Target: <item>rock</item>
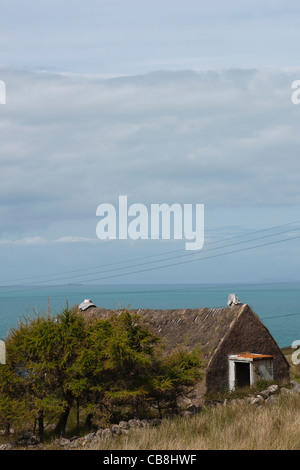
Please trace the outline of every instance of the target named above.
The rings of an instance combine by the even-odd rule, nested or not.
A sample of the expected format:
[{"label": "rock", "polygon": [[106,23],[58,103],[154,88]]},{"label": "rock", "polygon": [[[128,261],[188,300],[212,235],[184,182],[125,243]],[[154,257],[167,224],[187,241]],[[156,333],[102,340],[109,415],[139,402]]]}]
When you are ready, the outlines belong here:
[{"label": "rock", "polygon": [[285,395],[290,394],[293,393],[291,392],[293,391],[287,388],[283,387],[280,389],[280,393],[283,394],[287,394]]},{"label": "rock", "polygon": [[152,426],[156,426],[160,425],[162,420],[158,418],[154,418],[154,419],[149,420],[149,425]]},{"label": "rock", "polygon": [[245,397],[245,403],[251,404],[253,398],[254,400],[255,396],[251,395],[249,396]]},{"label": "rock", "polygon": [[120,429],[123,430],[128,430],[130,427],[128,422],[124,421],[120,421],[119,424]]},{"label": "rock", "polygon": [[257,406],[262,404],[264,400],[261,396],[257,396],[255,397],[251,397],[249,398],[249,402],[251,405],[255,405]]},{"label": "rock", "polygon": [[266,390],[261,391],[260,394],[264,399],[268,398],[269,397],[271,393],[270,391],[266,389]]},{"label": "rock", "polygon": [[103,429],[102,432],[101,437],[106,438],[108,438],[112,436],[112,432],[111,429],[107,428]]},{"label": "rock", "polygon": [[88,434],[87,433],[84,437],[84,441],[86,442],[89,442],[93,440],[96,435],[97,434],[93,432]]},{"label": "rock", "polygon": [[150,426],[149,421],[147,419],[143,419],[142,421],[141,419],[142,427],[146,428]]},{"label": "rock", "polygon": [[300,384],[294,380],[292,381],[291,382],[292,386],[293,386],[292,388],[293,392],[300,393]]},{"label": "rock", "polygon": [[227,403],[233,406],[235,406],[243,404],[245,402],[244,399],[240,398],[235,398],[237,399],[232,399]]},{"label": "rock", "polygon": [[267,391],[271,392],[269,393],[272,394],[278,392],[279,388],[279,386],[275,384],[274,385],[270,385],[267,389]]},{"label": "rock", "polygon": [[3,450],[10,450],[14,448],[15,446],[15,442],[11,442],[9,443],[0,445],[0,451]]},{"label": "rock", "polygon": [[122,431],[121,430],[119,426],[119,425],[116,424],[112,426],[111,429],[112,433],[118,435],[120,435]]},{"label": "rock", "polygon": [[19,436],[17,440],[16,441],[17,444],[23,446],[34,446],[40,444],[40,437],[31,432],[27,432],[20,436]]},{"label": "rock", "polygon": [[75,448],[79,447],[82,442],[78,440],[73,440],[75,441],[71,441],[70,444],[70,448],[74,449]]},{"label": "rock", "polygon": [[277,403],[279,401],[279,397],[277,396],[272,395],[270,396],[266,399],[266,403]]},{"label": "rock", "polygon": [[143,427],[143,425],[141,421],[137,419],[132,419],[128,421],[128,424],[130,428],[136,428]]},{"label": "rock", "polygon": [[70,445],[70,440],[65,438],[59,438],[54,441],[54,444],[62,447],[66,447],[66,446]]},{"label": "rock", "polygon": [[192,414],[196,414],[199,413],[199,412],[201,408],[202,407],[194,406],[196,405],[192,405],[188,407],[187,410],[188,411],[192,413]]}]

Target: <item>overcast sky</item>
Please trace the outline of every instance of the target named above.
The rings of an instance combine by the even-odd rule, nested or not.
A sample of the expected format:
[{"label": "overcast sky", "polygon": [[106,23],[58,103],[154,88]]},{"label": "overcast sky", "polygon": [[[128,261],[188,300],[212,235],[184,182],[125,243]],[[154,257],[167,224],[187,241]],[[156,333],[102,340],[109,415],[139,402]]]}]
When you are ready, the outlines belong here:
[{"label": "overcast sky", "polygon": [[[261,281],[273,278],[300,279],[299,264],[300,239],[265,245],[299,235],[299,223],[254,235],[258,248],[220,256],[225,250],[217,250],[223,240],[234,237],[227,251],[244,250],[252,245],[239,243],[253,232],[299,221],[300,185],[300,107],[291,102],[292,82],[300,78],[298,55],[300,6],[291,1],[174,1],[97,0],[11,1],[1,5],[0,26],[0,79],[6,83],[6,104],[0,105],[0,266],[0,282],[12,284],[37,279],[63,279],[60,281],[112,283]],[[101,272],[101,267],[107,271],[121,261],[137,265],[133,260],[159,254],[170,259],[166,264],[197,259],[184,249],[184,241],[124,240],[100,241],[96,235],[96,209],[101,202],[117,205],[119,195],[127,195],[129,204],[176,203],[205,204],[205,245],[199,256],[205,260],[179,264],[169,268],[154,270],[155,264],[134,267],[135,274],[121,276],[122,271]],[[87,276],[76,278],[61,274],[76,269]],[[280,234],[272,239],[265,236],[276,233]]]}]

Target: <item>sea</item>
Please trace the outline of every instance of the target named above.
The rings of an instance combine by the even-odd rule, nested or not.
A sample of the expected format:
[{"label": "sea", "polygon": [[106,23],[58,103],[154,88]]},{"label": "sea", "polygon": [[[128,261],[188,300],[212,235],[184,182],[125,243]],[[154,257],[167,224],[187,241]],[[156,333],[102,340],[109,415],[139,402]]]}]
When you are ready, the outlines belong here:
[{"label": "sea", "polygon": [[140,284],[114,285],[85,285],[81,284],[53,286],[22,286],[0,287],[0,339],[5,340],[10,331],[18,326],[18,322],[26,317],[33,318],[36,314],[49,311],[54,315],[58,314],[63,308],[81,303],[85,299],[91,299],[96,306],[109,309],[124,308],[176,309],[189,308],[200,308],[204,307],[215,308],[227,306],[228,294],[236,294],[241,302],[249,304],[268,329],[280,347],[291,346],[294,341],[300,340],[300,282],[283,282],[285,283],[233,284],[158,284],[144,285]]}]

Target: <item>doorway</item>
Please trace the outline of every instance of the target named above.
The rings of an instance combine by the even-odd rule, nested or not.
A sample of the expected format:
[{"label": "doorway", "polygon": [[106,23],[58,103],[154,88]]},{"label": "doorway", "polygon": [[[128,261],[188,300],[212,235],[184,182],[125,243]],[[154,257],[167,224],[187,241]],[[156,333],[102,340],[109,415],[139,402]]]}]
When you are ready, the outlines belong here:
[{"label": "doorway", "polygon": [[239,387],[245,387],[250,386],[250,363],[248,362],[235,362],[235,378],[236,386]]}]

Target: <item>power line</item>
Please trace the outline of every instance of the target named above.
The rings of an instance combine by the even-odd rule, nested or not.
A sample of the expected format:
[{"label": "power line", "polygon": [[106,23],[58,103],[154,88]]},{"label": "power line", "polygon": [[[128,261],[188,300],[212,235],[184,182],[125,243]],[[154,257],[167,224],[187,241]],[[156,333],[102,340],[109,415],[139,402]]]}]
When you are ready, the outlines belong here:
[{"label": "power line", "polygon": [[289,314],[281,315],[266,317],[262,318],[262,320],[272,319],[277,318],[285,317],[294,316],[300,315],[300,312],[296,312],[298,313],[293,313]]},{"label": "power line", "polygon": [[[45,282],[49,282],[58,280],[69,279],[84,276],[79,274],[75,276],[68,277],[62,278],[56,278],[56,276],[66,274],[71,274],[75,272],[88,270],[93,269],[93,267],[90,266],[62,272],[54,274],[51,277],[47,274],[37,276],[7,280],[5,281],[6,283],[10,282],[27,281],[37,279],[41,279],[42,276],[47,278],[44,280],[40,280],[36,283]],[[172,250],[167,252],[139,257],[113,263],[104,264],[101,266],[95,264],[94,268],[117,266],[125,263],[147,259],[155,258],[161,256],[165,256],[172,253],[182,253],[182,250]],[[209,243],[209,246],[239,238],[255,235],[255,234],[272,230],[288,226],[293,225],[300,222],[300,220],[291,222],[263,229],[257,230],[249,234],[242,234],[227,238],[224,240],[215,241]],[[148,263],[157,263],[163,261],[167,261],[170,259],[174,259],[179,257],[192,256],[196,254],[195,252],[191,253],[185,253],[179,256],[172,258],[168,258],[164,260],[149,261]],[[119,268],[117,269],[127,269],[141,265],[148,264],[146,263],[142,263],[137,265],[132,265]],[[280,233],[269,235],[274,236],[288,232],[280,232]],[[255,240],[257,239],[251,239],[240,243],[244,243]],[[208,250],[205,249],[200,251],[202,252],[210,251],[210,249]],[[112,271],[115,269],[112,269],[101,272],[107,272]],[[289,231],[299,230],[298,228],[292,229]],[[7,287],[11,287],[9,286],[0,286],[0,288]],[[98,274],[96,273],[90,273],[93,274]],[[221,246],[220,248],[225,248]],[[268,237],[266,236],[261,238]]]},{"label": "power line", "polygon": [[[201,249],[201,253],[194,252],[185,253],[174,257],[170,257],[163,260],[157,260],[140,263],[122,267],[103,270],[99,272],[84,274],[77,274],[74,276],[55,278],[43,280],[37,281],[35,285],[38,284],[47,282],[64,280],[84,277],[88,275],[108,273],[117,269],[119,271],[146,265],[149,264],[164,262],[170,260],[184,257],[197,256],[198,253],[200,254],[205,253],[209,251],[213,251],[217,249],[223,249],[228,247],[250,242],[265,238],[273,237],[281,234],[288,233],[295,231],[300,230],[300,228],[295,228],[287,231],[283,231],[275,233],[276,234],[266,235],[231,244],[225,245],[215,248],[210,248],[202,250]],[[239,238],[237,237],[238,236],[232,238],[228,240]],[[10,286],[1,286],[1,288],[8,287]],[[113,263],[107,266],[115,265]],[[213,241],[210,245],[214,245]],[[260,230],[259,233],[265,230]]]},{"label": "power line", "polygon": [[[102,277],[98,278],[90,279],[89,282],[118,277],[128,275],[136,274],[144,272],[152,271],[153,270],[164,269],[168,267],[176,266],[185,264],[189,263],[202,261],[206,259],[214,258],[230,254],[247,251],[258,248],[272,245],[289,241],[300,238],[300,234],[299,236],[292,237],[287,239],[278,240],[271,242],[253,246],[231,251],[217,254],[200,258],[193,259],[165,265],[161,266],[153,267],[149,267],[145,269],[135,271],[127,273],[120,273],[112,275]],[[43,289],[46,286],[41,286],[39,287],[29,287],[25,289],[19,289],[14,291],[10,291],[10,293],[14,293],[33,290]],[[63,285],[59,285],[47,286],[48,287],[60,287]]]},{"label": "power line", "polygon": [[[230,254],[246,251],[253,249],[271,245],[288,241],[300,238],[300,234],[299,236],[288,238],[290,239],[278,240],[276,241],[263,244],[232,251],[209,256],[176,263],[150,268],[127,273],[126,272],[125,275],[135,274],[147,271],[151,271],[157,269],[161,269],[169,267],[176,266],[193,262],[202,261],[206,259],[214,258]],[[117,275],[106,276],[102,278],[94,279],[88,281],[93,281],[105,279],[114,277],[118,277],[124,275],[125,274],[117,274]]]}]

